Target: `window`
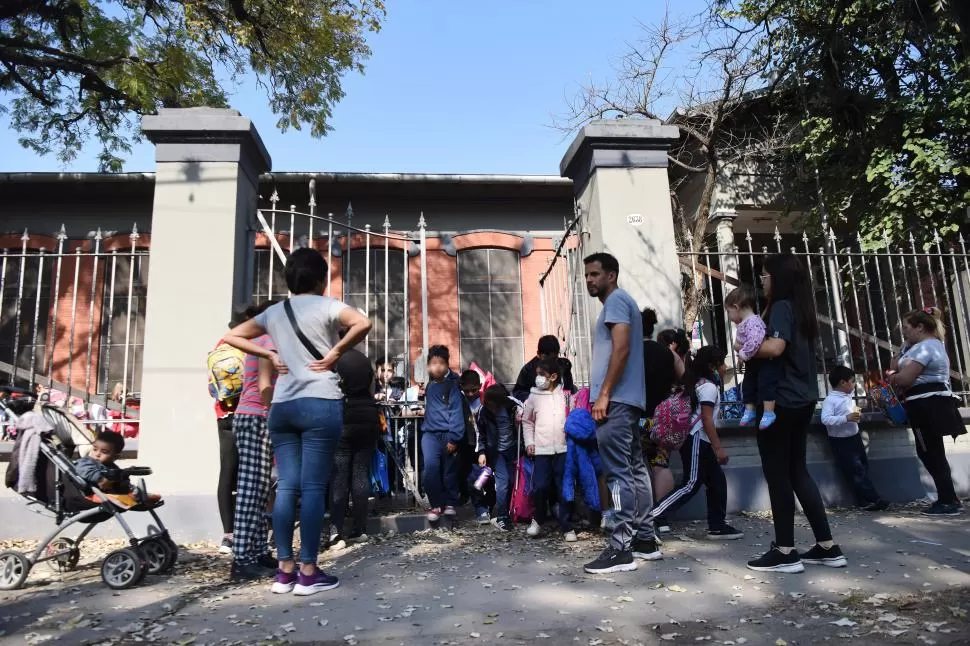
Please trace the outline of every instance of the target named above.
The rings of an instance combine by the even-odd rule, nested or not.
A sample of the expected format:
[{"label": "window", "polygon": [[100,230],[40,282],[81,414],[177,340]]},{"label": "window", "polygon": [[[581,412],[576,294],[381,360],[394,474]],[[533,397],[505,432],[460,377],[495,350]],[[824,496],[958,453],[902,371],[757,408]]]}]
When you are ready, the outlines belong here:
[{"label": "window", "polygon": [[[254,272],[253,301],[255,305],[273,299],[279,300],[288,297],[288,289],[286,285],[284,269],[284,263],[280,261],[273,249],[269,248],[257,248],[254,254]],[[272,270],[272,281],[270,281],[270,274]]]},{"label": "window", "polygon": [[498,381],[505,384],[514,383],[523,361],[522,299],[519,260],[519,254],[515,251],[500,249],[475,249],[458,252],[459,327],[461,362],[465,367],[473,361],[487,371],[492,371]]},{"label": "window", "polygon": [[139,393],[140,389],[143,355],[145,308],[149,268],[148,251],[136,250],[134,254],[129,252],[112,255],[105,265],[103,271],[103,284],[98,372],[98,393],[110,393],[115,384],[126,381],[127,393]]},{"label": "window", "polygon": [[[25,256],[20,248],[0,251],[0,267],[2,286],[0,294],[0,362],[7,365],[0,365],[1,382],[25,386],[40,379],[23,379],[31,370],[35,375],[47,373],[47,337],[51,300],[52,268],[56,261],[52,257],[28,249]],[[13,365],[25,371],[13,380],[8,366]]]},{"label": "window", "polygon": [[387,355],[402,362],[405,356],[408,331],[407,306],[405,299],[405,287],[406,275],[404,251],[390,249],[387,254],[388,270],[388,287],[386,296],[388,315],[386,323],[389,348],[385,348],[385,323],[384,319],[385,297],[385,253],[382,241],[379,246],[370,249],[369,282],[367,276],[367,249],[358,249],[345,252],[343,257],[344,283],[344,302],[367,312],[373,326],[365,342],[367,355],[375,359]]}]

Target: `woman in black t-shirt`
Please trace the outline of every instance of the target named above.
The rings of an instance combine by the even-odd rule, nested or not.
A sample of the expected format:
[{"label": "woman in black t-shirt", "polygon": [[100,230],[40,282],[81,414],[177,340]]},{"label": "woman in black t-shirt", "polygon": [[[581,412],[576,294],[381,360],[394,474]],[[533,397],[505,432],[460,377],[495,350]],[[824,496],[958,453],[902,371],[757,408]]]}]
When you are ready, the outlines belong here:
[{"label": "woman in black t-shirt", "polygon": [[[843,568],[847,562],[839,546],[834,543],[823,502],[816,484],[807,469],[807,430],[818,402],[818,382],[815,347],[818,330],[812,284],[803,263],[793,254],[779,254],[767,257],[761,278],[769,302],[767,335],[756,357],[782,361],[784,374],[777,385],[776,408],[777,421],[771,426],[757,431],[757,442],[772,509],[775,539],[769,551],[748,563],[748,568],[759,571],[802,572],[804,563]],[[801,555],[795,548],[794,531],[795,500],[796,496],[813,531],[817,544]]]}]

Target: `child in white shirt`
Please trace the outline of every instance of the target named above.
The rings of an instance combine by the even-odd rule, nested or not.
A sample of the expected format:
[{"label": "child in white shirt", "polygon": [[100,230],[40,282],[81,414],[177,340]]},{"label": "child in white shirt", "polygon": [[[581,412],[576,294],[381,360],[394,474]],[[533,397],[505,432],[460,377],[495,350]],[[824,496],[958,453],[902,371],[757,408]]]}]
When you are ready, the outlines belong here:
[{"label": "child in white shirt", "polygon": [[826,427],[829,441],[836,464],[843,475],[852,485],[859,504],[867,511],[882,511],[890,505],[879,496],[868,475],[868,462],[858,423],[862,416],[852,396],[855,389],[855,372],[846,366],[836,366],[829,372],[829,381],[833,389],[823,402],[821,417],[822,422]]}]

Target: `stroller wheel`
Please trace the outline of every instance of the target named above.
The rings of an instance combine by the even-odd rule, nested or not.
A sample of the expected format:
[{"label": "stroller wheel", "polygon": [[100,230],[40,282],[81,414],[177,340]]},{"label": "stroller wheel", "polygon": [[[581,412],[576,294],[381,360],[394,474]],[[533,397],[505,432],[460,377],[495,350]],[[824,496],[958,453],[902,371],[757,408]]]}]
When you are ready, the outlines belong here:
[{"label": "stroller wheel", "polygon": [[19,552],[13,551],[0,552],[0,590],[15,590],[20,588],[28,577],[31,567],[31,565],[26,556]]},{"label": "stroller wheel", "polygon": [[167,571],[174,567],[178,560],[179,549],[176,543],[166,533],[162,540],[168,545],[170,553],[170,562],[168,566]]},{"label": "stroller wheel", "polygon": [[147,573],[152,575],[165,573],[170,570],[174,563],[175,556],[172,552],[167,542],[161,537],[152,537],[143,542],[139,547],[147,562]]},{"label": "stroller wheel", "polygon": [[75,570],[79,561],[80,551],[75,545],[72,539],[65,537],[60,537],[49,544],[46,551],[48,556],[61,552],[69,550],[67,554],[62,554],[52,559],[47,561],[48,565],[57,572],[69,572]]},{"label": "stroller wheel", "polygon": [[103,561],[101,565],[101,575],[103,580],[110,588],[119,590],[134,586],[143,579],[146,571],[142,556],[132,548],[123,548],[110,553]]}]

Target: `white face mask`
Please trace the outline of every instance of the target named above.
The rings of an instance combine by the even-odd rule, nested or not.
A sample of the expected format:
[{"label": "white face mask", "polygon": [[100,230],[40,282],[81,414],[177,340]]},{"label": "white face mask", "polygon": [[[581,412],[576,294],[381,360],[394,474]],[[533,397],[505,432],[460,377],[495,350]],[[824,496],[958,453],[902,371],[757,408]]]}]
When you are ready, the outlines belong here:
[{"label": "white face mask", "polygon": [[535,387],[541,390],[545,390],[549,382],[548,377],[541,375],[537,375],[535,381]]}]

